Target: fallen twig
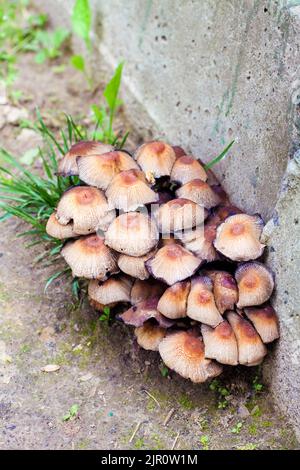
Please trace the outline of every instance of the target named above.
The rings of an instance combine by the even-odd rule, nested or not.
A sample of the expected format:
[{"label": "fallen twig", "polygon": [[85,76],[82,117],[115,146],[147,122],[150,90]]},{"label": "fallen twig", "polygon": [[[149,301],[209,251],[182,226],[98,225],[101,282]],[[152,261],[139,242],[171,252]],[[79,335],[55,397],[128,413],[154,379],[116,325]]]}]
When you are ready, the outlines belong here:
[{"label": "fallen twig", "polygon": [[134,429],[133,433],[130,438],[129,441],[130,444],[133,440],[141,425],[141,422],[138,422],[135,429]]},{"label": "fallen twig", "polygon": [[156,404],[160,407],[161,407],[160,403],[158,401],[151,393],[144,389],[144,391],[149,397],[153,399]]},{"label": "fallen twig", "polygon": [[178,432],[174,440],[171,450],[174,450],[177,444],[179,436],[179,432]]},{"label": "fallen twig", "polygon": [[163,423],[164,426],[166,426],[170,420],[175,411],[175,410],[176,409],[172,408],[167,415]]}]

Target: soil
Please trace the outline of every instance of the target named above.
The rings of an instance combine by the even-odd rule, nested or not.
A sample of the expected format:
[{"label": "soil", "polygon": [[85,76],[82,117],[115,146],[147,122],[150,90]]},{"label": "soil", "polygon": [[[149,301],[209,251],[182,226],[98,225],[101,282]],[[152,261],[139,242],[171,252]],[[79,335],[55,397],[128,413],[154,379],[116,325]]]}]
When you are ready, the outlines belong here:
[{"label": "soil", "polygon": [[[267,389],[254,392],[253,380],[260,374],[258,368],[236,368],[226,371],[218,383],[219,391],[211,390],[209,384],[195,385],[171,373],[166,377],[157,354],[144,351],[138,348],[133,338],[132,330],[117,322],[111,326],[99,321],[99,317],[85,302],[79,307],[73,299],[69,282],[63,279],[55,281],[44,294],[45,281],[57,268],[53,266],[43,267],[33,261],[43,247],[27,249],[25,241],[16,236],[25,228],[17,219],[9,219],[0,225],[0,449],[170,449],[174,446],[178,449],[295,449],[299,446],[290,427],[274,407]],[[64,111],[80,118],[88,117],[90,104],[99,100],[99,91],[92,97],[81,76],[68,67],[58,74],[52,66],[35,64],[31,56],[27,55],[20,59],[20,75],[15,87],[23,91],[24,101],[20,103],[28,110],[30,121],[35,119],[35,109],[37,105],[49,124],[56,128],[61,127]],[[0,144],[19,157],[32,145],[17,138],[22,131],[19,126],[5,125],[0,132]],[[40,369],[49,364],[56,364],[61,368],[54,372],[45,372]],[[70,419],[65,417],[74,404],[78,405],[78,414]],[[172,409],[172,415],[165,426],[164,421]],[[225,388],[230,392],[226,399],[222,394]],[[133,135],[130,146],[139,138]],[[124,114],[118,120],[124,122]]]}]

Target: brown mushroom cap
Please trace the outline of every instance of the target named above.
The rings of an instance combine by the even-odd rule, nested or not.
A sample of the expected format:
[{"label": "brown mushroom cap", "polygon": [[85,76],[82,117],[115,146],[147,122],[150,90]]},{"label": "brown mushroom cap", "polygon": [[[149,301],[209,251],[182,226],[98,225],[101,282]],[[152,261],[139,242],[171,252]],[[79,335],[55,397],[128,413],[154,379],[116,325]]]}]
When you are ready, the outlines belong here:
[{"label": "brown mushroom cap", "polygon": [[246,261],[258,258],[262,255],[265,245],[260,243],[260,237],[262,232],[263,224],[262,220],[258,215],[252,216],[245,214],[236,214],[227,218],[223,223],[218,226],[214,245],[216,249],[228,258],[237,261]]},{"label": "brown mushroom cap", "polygon": [[211,328],[210,326],[202,324],[201,327],[201,331],[205,347],[205,357],[207,358],[214,359],[223,364],[232,365],[238,365],[238,348],[236,339],[233,331],[231,325],[226,321],[224,321],[215,328]]},{"label": "brown mushroom cap", "polygon": [[135,328],[134,332],[138,343],[142,348],[146,350],[157,351],[160,343],[164,337],[166,333],[166,329],[154,324],[150,321],[146,321],[143,326]]},{"label": "brown mushroom cap", "polygon": [[158,225],[159,231],[163,233],[168,233],[178,231],[187,230],[202,223],[207,215],[207,211],[192,201],[186,199],[178,198],[170,201],[162,205],[154,215]]},{"label": "brown mushroom cap", "polygon": [[122,214],[115,219],[109,227],[106,233],[105,239],[105,243],[112,248],[120,253],[129,255],[130,256],[144,256],[157,245],[159,236],[157,228],[155,224],[148,216],[138,212],[127,213]]},{"label": "brown mushroom cap", "polygon": [[207,181],[207,175],[202,165],[193,156],[183,155],[176,160],[173,166],[171,173],[170,179],[184,185],[190,181],[195,179],[199,179],[203,181]]},{"label": "brown mushroom cap", "polygon": [[216,230],[214,226],[209,223],[204,224],[206,225],[200,227],[194,232],[186,232],[184,236],[183,241],[184,247],[193,253],[199,258],[208,262],[211,262],[219,259],[219,255],[215,249],[213,243],[215,236]]},{"label": "brown mushroom cap", "polygon": [[239,363],[248,366],[254,366],[260,364],[267,353],[267,350],[260,337],[250,322],[243,318],[238,314],[234,312],[230,312],[227,314],[227,318],[234,332],[235,336],[237,340],[238,348]]},{"label": "brown mushroom cap", "polygon": [[79,235],[74,231],[73,223],[71,222],[66,225],[63,225],[59,223],[56,217],[56,211],[51,214],[51,215],[48,220],[46,226],[46,231],[48,235],[54,238],[59,239],[65,239],[75,237]]},{"label": "brown mushroom cap", "polygon": [[261,305],[269,299],[272,293],[274,286],[274,278],[272,272],[263,264],[255,261],[241,264],[237,269],[235,273],[235,277],[238,284],[238,292],[239,298],[237,303],[237,307],[240,308],[251,306]]},{"label": "brown mushroom cap", "polygon": [[187,316],[195,320],[206,324],[210,326],[215,327],[224,320],[222,317],[216,306],[213,293],[213,284],[210,278],[206,276],[197,276],[192,279],[191,284],[191,289],[188,297],[187,308]]},{"label": "brown mushroom cap", "polygon": [[83,158],[77,158],[77,162],[78,166],[80,179],[87,184],[97,187],[105,191],[113,178],[122,171],[133,169],[139,169],[139,167],[131,156],[127,153],[123,151],[113,151],[107,153],[94,155]]},{"label": "brown mushroom cap", "polygon": [[187,298],[190,290],[190,281],[182,281],[174,284],[165,290],[163,294],[160,298],[158,304],[158,309],[162,314],[168,318],[175,319],[186,317]]},{"label": "brown mushroom cap", "polygon": [[136,160],[146,175],[147,179],[150,180],[152,175],[157,178],[164,176],[170,175],[173,165],[176,159],[176,155],[175,152],[171,146],[163,142],[159,141],[155,141],[146,143],[139,147],[136,152],[135,155]]},{"label": "brown mushroom cap", "polygon": [[159,195],[152,190],[147,183],[143,172],[135,169],[124,171],[116,175],[110,183],[106,191],[106,194],[110,208],[120,209],[127,212],[136,210],[138,207],[159,201]]},{"label": "brown mushroom cap", "polygon": [[91,299],[101,304],[106,305],[114,304],[120,302],[130,302],[130,296],[133,280],[127,276],[112,276],[107,280],[103,282],[94,279],[89,282],[88,289],[88,294]]},{"label": "brown mushroom cap", "polygon": [[158,298],[162,295],[166,288],[165,284],[151,278],[147,280],[148,281],[136,279],[131,290],[131,302],[133,306],[143,301],[147,300],[151,298]]},{"label": "brown mushroom cap", "polygon": [[183,377],[190,380],[195,383],[200,383],[217,376],[222,373],[222,366],[211,360],[205,358],[203,339],[192,331],[178,331],[180,332],[170,333],[159,343],[159,352],[163,361],[166,365],[166,366],[175,371]]},{"label": "brown mushroom cap", "polygon": [[172,244],[163,247],[158,250],[154,257],[149,259],[146,263],[146,266],[150,273],[157,279],[161,280],[169,285],[172,285],[189,277],[195,273],[202,261],[196,257],[190,252],[178,244]]},{"label": "brown mushroom cap", "polygon": [[133,306],[125,312],[118,317],[126,324],[138,327],[142,326],[145,322],[151,319],[155,320],[161,327],[168,328],[172,326],[173,322],[165,317],[157,310],[158,298],[152,297]]},{"label": "brown mushroom cap", "polygon": [[179,198],[184,198],[190,200],[203,207],[210,209],[220,204],[221,200],[220,196],[204,181],[200,179],[193,179],[185,184],[176,191],[176,196]]},{"label": "brown mushroom cap", "polygon": [[85,237],[82,237],[74,241],[73,240],[66,243],[62,249],[61,254],[69,266],[71,267],[73,276],[82,277],[89,279],[97,279],[104,280],[111,274],[118,272],[118,267],[113,253],[104,243],[104,239],[97,235],[90,235]]},{"label": "brown mushroom cap", "polygon": [[113,147],[110,145],[99,142],[93,141],[80,141],[73,145],[65,155],[60,161],[58,167],[58,172],[60,175],[67,176],[78,175],[77,157],[85,157],[90,155],[106,153],[112,151]]},{"label": "brown mushroom cap", "polygon": [[186,153],[184,149],[180,146],[176,145],[177,146],[172,146],[173,149],[175,153],[176,157],[176,159],[181,157],[185,155],[186,155]]},{"label": "brown mushroom cap", "polygon": [[222,315],[226,310],[233,310],[235,305],[238,300],[238,291],[236,283],[234,277],[229,273],[224,271],[220,271],[215,274],[213,282],[213,289],[215,301],[217,308]]},{"label": "brown mushroom cap", "polygon": [[115,217],[115,211],[110,211],[105,197],[103,192],[97,188],[84,186],[76,186],[65,191],[58,204],[57,208],[56,217],[59,223],[63,225],[66,225],[73,221],[73,228],[76,233],[83,235],[95,232],[99,229],[101,230],[105,230]]},{"label": "brown mushroom cap", "polygon": [[244,311],[249,320],[252,322],[256,330],[264,343],[269,343],[279,338],[279,323],[277,315],[275,309],[270,305],[264,305],[266,306],[254,307],[249,307],[244,309]]},{"label": "brown mushroom cap", "polygon": [[121,270],[125,273],[137,279],[144,280],[148,279],[150,275],[145,265],[145,263],[147,260],[155,255],[156,250],[155,249],[143,256],[137,257],[122,254],[118,257],[118,265]]}]

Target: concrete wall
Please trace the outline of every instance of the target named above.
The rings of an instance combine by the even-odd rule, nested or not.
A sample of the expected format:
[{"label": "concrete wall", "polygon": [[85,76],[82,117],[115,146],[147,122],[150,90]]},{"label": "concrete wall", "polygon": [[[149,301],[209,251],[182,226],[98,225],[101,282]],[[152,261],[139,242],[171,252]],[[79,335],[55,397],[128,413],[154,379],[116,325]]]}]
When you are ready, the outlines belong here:
[{"label": "concrete wall", "polygon": [[[298,104],[300,93],[299,55],[300,37],[300,1],[214,0],[93,0],[94,24],[93,40],[98,59],[114,67],[121,58],[126,60],[124,83],[128,116],[144,137],[164,137],[172,143],[181,145],[205,161],[211,159],[234,137],[237,141],[231,155],[216,168],[216,173],[236,203],[249,212],[260,212],[266,220],[271,219],[266,231],[270,249],[269,262],[277,275],[277,294],[273,300],[281,318],[282,339],[271,361],[266,363],[265,369],[278,403],[300,429],[300,332],[297,275],[299,271],[299,189],[299,159],[293,158],[285,172],[290,158],[298,144],[299,115]],[[39,2],[50,11],[55,22],[67,22],[73,4],[72,0]],[[291,355],[295,358],[292,367],[290,361]]]}]

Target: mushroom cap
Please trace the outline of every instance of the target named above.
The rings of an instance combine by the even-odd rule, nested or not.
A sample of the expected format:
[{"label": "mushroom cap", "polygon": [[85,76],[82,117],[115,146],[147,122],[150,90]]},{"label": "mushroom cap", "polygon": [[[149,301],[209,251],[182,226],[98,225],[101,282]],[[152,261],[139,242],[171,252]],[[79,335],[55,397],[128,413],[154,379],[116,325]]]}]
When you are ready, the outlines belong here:
[{"label": "mushroom cap", "polygon": [[213,289],[215,301],[217,308],[222,315],[226,310],[233,310],[235,305],[238,300],[238,292],[237,285],[233,276],[229,273],[225,271],[218,271],[214,276],[213,285]]},{"label": "mushroom cap", "polygon": [[159,352],[165,365],[187,379],[189,379],[193,382],[200,383],[217,376],[222,373],[222,366],[211,360],[205,358],[204,345],[202,338],[192,331],[178,331],[180,332],[170,333],[159,343]]},{"label": "mushroom cap", "polygon": [[139,346],[146,350],[158,351],[158,347],[160,343],[166,334],[166,329],[154,324],[150,321],[146,321],[143,326],[135,328],[134,332],[137,339]]},{"label": "mushroom cap", "polygon": [[157,245],[159,236],[157,228],[155,224],[148,216],[138,212],[132,212],[119,215],[112,223],[107,230],[105,237],[105,243],[115,250],[123,254],[126,254],[130,256],[144,256]]},{"label": "mushroom cap", "polygon": [[194,179],[181,186],[176,192],[176,196],[179,198],[184,198],[190,200],[203,207],[210,209],[220,204],[221,200],[220,196],[204,181],[200,179]]},{"label": "mushroom cap", "polygon": [[216,249],[228,258],[235,261],[246,261],[258,258],[262,255],[265,245],[260,243],[260,237],[262,232],[263,224],[262,219],[257,215],[252,216],[245,214],[237,214],[227,217],[225,221],[218,226],[214,245]]},{"label": "mushroom cap", "polygon": [[146,263],[147,268],[154,278],[164,281],[167,285],[172,285],[189,277],[196,271],[201,263],[201,260],[196,257],[190,252],[178,244],[172,244],[163,247],[158,250],[154,257],[149,259]]},{"label": "mushroom cap", "polygon": [[85,157],[90,155],[106,153],[112,151],[113,147],[110,145],[99,142],[93,141],[80,141],[73,145],[60,161],[58,165],[58,174],[65,176],[69,176],[78,175],[77,157]]},{"label": "mushroom cap", "polygon": [[242,211],[237,207],[230,204],[222,204],[218,206],[214,208],[213,208],[211,217],[208,219],[217,226],[222,222],[229,217],[233,215],[242,214]]},{"label": "mushroom cap", "polygon": [[181,157],[185,155],[186,155],[186,153],[184,149],[180,146],[176,145],[177,146],[172,146],[173,149],[175,153],[176,157],[176,159]]},{"label": "mushroom cap", "polygon": [[185,230],[187,230],[202,223],[207,215],[207,211],[202,207],[187,199],[179,198],[170,201],[162,205],[154,215],[158,225],[159,231],[162,233],[167,233]]},{"label": "mushroom cap", "polygon": [[136,279],[131,290],[131,302],[133,306],[141,302],[149,299],[153,297],[157,297],[158,298],[162,295],[166,288],[165,284],[151,278],[147,280],[142,280]]},{"label": "mushroom cap", "polygon": [[266,306],[254,307],[249,307],[244,309],[244,311],[249,320],[252,322],[256,330],[264,343],[269,343],[279,338],[279,323],[277,315],[275,309],[270,305],[264,305]]},{"label": "mushroom cap", "polygon": [[73,221],[73,229],[78,234],[83,235],[95,232],[99,229],[101,230],[105,230],[115,217],[115,211],[110,211],[104,193],[99,189],[94,187],[80,186],[76,186],[65,191],[58,204],[57,208],[56,217],[59,223],[63,225],[66,225]]},{"label": "mushroom cap", "polygon": [[124,171],[116,175],[110,183],[106,191],[106,194],[110,208],[120,209],[127,212],[136,210],[138,207],[158,201],[159,197],[157,193],[152,190],[147,183],[143,172],[135,169]]},{"label": "mushroom cap", "polygon": [[237,307],[240,308],[251,306],[261,305],[269,299],[274,289],[274,277],[272,272],[263,263],[253,261],[240,264],[235,273],[235,277],[238,285],[238,291],[239,299],[238,297]]},{"label": "mushroom cap", "polygon": [[87,184],[106,190],[108,186],[114,177],[115,176],[122,171],[133,169],[139,169],[139,167],[131,156],[127,153],[123,151],[112,151],[100,155],[100,154],[89,156],[85,158],[77,158],[77,162],[78,166],[80,179]]},{"label": "mushroom cap", "polygon": [[205,347],[205,357],[207,358],[214,359],[223,364],[232,365],[238,365],[238,348],[236,339],[233,331],[231,326],[227,321],[223,321],[215,328],[202,324],[201,327],[201,331]]},{"label": "mushroom cap", "polygon": [[104,282],[94,279],[89,282],[88,289],[88,294],[91,299],[101,304],[105,305],[109,305],[113,303],[124,302],[130,302],[130,296],[133,280],[126,276],[113,276]]},{"label": "mushroom cap", "polygon": [[187,300],[190,289],[190,281],[182,281],[174,284],[165,290],[163,294],[160,298],[158,304],[158,310],[166,317],[172,319],[176,319],[186,317]]},{"label": "mushroom cap", "polygon": [[149,278],[149,273],[144,263],[155,254],[155,249],[143,256],[137,257],[121,254],[118,259],[118,265],[121,271],[133,277],[141,280],[145,280]]},{"label": "mushroom cap", "polygon": [[170,179],[184,185],[190,181],[195,179],[199,179],[203,181],[207,181],[207,176],[206,172],[203,167],[199,162],[199,161],[192,156],[184,155],[176,159],[171,172]]},{"label": "mushroom cap", "polygon": [[103,237],[94,234],[88,236],[82,237],[76,240],[68,241],[61,250],[61,254],[72,270],[72,275],[75,277],[83,277],[89,279],[97,279],[104,280],[111,275],[118,272],[118,267],[114,255],[110,249],[105,245]]},{"label": "mushroom cap", "polygon": [[48,235],[54,238],[59,239],[65,239],[75,237],[79,236],[78,235],[74,230],[73,223],[71,222],[66,225],[63,225],[59,223],[56,217],[56,211],[54,211],[49,218],[46,225],[46,231]]},{"label": "mushroom cap", "polygon": [[216,306],[214,297],[213,292],[213,284],[210,278],[206,276],[198,276],[191,279],[191,289],[188,297],[187,306],[187,316],[197,321],[201,322],[210,326],[215,327],[224,320],[222,317]]},{"label": "mushroom cap", "polygon": [[219,256],[213,245],[214,236],[215,230],[213,226],[209,224],[204,224],[206,225],[200,227],[193,232],[191,231],[185,233],[183,240],[184,247],[193,253],[198,257],[204,261],[211,262],[219,259]]},{"label": "mushroom cap", "polygon": [[125,312],[120,315],[119,314],[119,318],[126,324],[138,327],[142,326],[145,322],[151,319],[155,320],[161,327],[168,328],[172,326],[174,322],[168,319],[161,314],[157,309],[158,297],[152,297],[148,299],[137,304],[133,306]]},{"label": "mushroom cap", "polygon": [[154,142],[149,142],[142,145],[138,148],[135,154],[136,161],[140,166],[146,175],[147,179],[151,179],[151,175],[157,178],[170,175],[173,165],[176,159],[176,155],[175,152],[171,146],[164,142],[158,141],[152,141]]},{"label": "mushroom cap", "polygon": [[231,311],[227,314],[227,318],[234,332],[237,341],[238,347],[238,357],[239,363],[248,366],[254,366],[260,364],[267,353],[267,350],[261,339],[259,335],[249,321],[248,321],[238,314]]},{"label": "mushroom cap", "polygon": [[111,308],[115,307],[116,303],[106,304],[102,304],[98,302],[91,298],[88,298],[90,306],[97,311],[103,312],[105,307],[107,307]]}]

